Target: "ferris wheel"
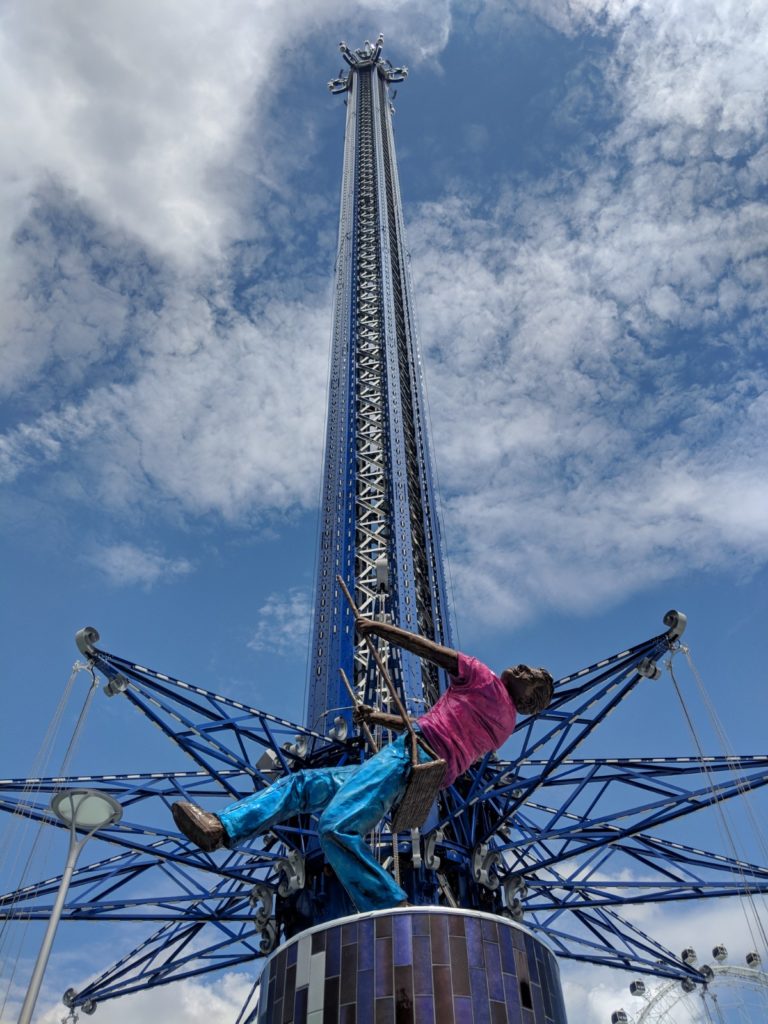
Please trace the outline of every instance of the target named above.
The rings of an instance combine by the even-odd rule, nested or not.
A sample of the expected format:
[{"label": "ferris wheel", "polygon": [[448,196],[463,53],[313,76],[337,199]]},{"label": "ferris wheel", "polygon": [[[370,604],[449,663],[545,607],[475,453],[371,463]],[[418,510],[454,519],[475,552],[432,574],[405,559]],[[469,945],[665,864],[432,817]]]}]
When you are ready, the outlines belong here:
[{"label": "ferris wheel", "polygon": [[[700,986],[686,978],[681,981],[668,980],[653,988],[639,978],[631,982],[629,989],[631,995],[645,1002],[641,1009],[628,1011],[623,1008],[612,1013],[611,1024],[712,1024],[751,1024],[768,1019],[768,974],[761,969],[761,957],[755,950],[746,954],[745,966],[725,963],[728,954],[725,946],[721,944],[712,949],[713,963],[703,965],[698,969],[706,981]],[[681,953],[681,960],[693,966],[698,958],[694,949],[689,947]]]}]

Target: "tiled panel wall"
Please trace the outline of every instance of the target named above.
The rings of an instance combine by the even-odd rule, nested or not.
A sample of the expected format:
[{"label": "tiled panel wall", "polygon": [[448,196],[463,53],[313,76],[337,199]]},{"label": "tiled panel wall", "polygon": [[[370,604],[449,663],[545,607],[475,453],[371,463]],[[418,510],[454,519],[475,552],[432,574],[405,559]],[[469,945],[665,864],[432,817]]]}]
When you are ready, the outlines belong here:
[{"label": "tiled panel wall", "polygon": [[273,954],[263,969],[258,1024],[566,1024],[557,963],[549,949],[514,923],[484,915],[433,908],[412,909],[348,919],[297,938]]}]

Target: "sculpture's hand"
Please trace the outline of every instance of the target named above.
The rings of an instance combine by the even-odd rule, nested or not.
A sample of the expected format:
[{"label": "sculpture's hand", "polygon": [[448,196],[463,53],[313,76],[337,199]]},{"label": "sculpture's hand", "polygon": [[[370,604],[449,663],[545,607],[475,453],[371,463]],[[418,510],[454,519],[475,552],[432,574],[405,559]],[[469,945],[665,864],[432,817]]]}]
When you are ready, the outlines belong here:
[{"label": "sculpture's hand", "polygon": [[369,723],[376,710],[372,707],[364,704],[359,704],[353,709],[352,716],[354,724],[359,725],[364,722]]}]

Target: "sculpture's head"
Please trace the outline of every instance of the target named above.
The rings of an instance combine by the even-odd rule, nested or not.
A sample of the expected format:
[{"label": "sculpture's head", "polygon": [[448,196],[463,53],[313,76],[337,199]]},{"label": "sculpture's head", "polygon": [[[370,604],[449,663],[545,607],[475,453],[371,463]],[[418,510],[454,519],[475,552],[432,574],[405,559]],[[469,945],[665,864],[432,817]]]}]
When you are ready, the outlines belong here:
[{"label": "sculpture's head", "polygon": [[501,674],[501,678],[517,710],[522,714],[528,715],[537,714],[546,709],[551,702],[553,695],[553,677],[545,668],[532,668],[523,664],[505,669]]}]

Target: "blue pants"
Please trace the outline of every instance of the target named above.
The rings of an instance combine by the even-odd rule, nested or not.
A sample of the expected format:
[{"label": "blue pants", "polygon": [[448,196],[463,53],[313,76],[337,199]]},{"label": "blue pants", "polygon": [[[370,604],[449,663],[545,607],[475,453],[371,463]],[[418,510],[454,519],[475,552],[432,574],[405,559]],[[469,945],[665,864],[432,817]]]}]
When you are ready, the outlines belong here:
[{"label": "blue pants", "polygon": [[[290,774],[266,789],[228,806],[218,814],[232,847],[299,813],[319,814],[318,834],[323,852],[359,912],[390,908],[405,900],[406,894],[376,861],[364,838],[387,812],[405,789],[410,769],[410,743],[406,734],[383,748],[374,756],[359,765],[303,770]],[[425,760],[429,757],[419,748],[420,759]]]}]

